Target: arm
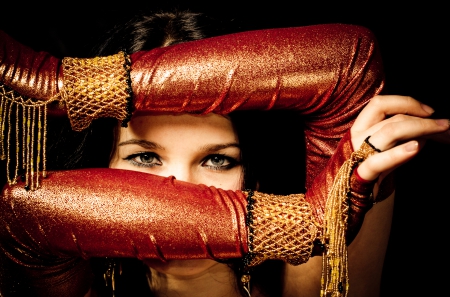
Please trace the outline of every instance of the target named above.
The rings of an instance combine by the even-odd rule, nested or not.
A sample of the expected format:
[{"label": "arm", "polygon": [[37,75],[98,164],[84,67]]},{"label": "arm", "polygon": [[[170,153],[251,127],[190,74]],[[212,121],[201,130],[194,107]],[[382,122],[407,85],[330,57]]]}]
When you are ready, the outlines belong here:
[{"label": "arm", "polygon": [[383,85],[384,77],[380,54],[374,37],[371,32],[364,28],[350,25],[319,25],[303,27],[246,32],[195,41],[132,55],[132,67],[131,74],[135,96],[134,103],[137,112],[185,112],[202,114],[212,112],[225,114],[235,110],[260,109],[258,110],[281,109],[297,110],[305,118],[307,151],[307,188],[310,187],[317,173],[321,171],[336,148],[337,144],[365,104],[375,95],[380,92]]},{"label": "arm", "polygon": [[[306,184],[311,185],[316,172],[324,167],[335,146],[358,112],[371,96],[375,94],[381,89],[382,81],[381,65],[372,35],[366,30],[359,27],[340,25],[326,25],[300,28],[258,31],[215,38],[206,40],[208,52],[203,52],[204,43],[190,43],[186,49],[181,45],[166,48],[168,52],[179,47],[185,55],[176,60],[166,57],[167,61],[159,60],[159,56],[164,56],[166,49],[158,49],[144,53],[137,53],[132,56],[132,65],[131,74],[137,112],[159,111],[190,112],[202,113],[209,112],[227,113],[235,109],[295,109],[305,115],[307,129],[306,134],[308,147],[307,166],[309,179]],[[175,69],[173,73],[189,74],[188,80],[183,82],[178,76],[176,84],[183,93],[173,94],[174,89],[168,84],[159,89],[161,83],[173,83],[172,69],[165,68],[165,63],[172,63],[176,61],[179,65],[169,65]],[[3,82],[20,92],[32,87],[33,78],[20,85],[14,84],[14,78],[10,80],[1,77]],[[323,208],[327,195],[307,194],[308,201],[316,201],[317,209]],[[192,57],[192,52],[198,52],[202,58],[199,63],[194,64],[186,71],[187,59]],[[164,102],[164,106],[150,107],[139,104],[147,102]],[[216,63],[210,69],[203,59]],[[320,211],[315,211],[316,220],[321,220]],[[14,61],[19,68],[25,66],[19,61]],[[233,54],[231,59],[223,59],[224,55]],[[61,73],[55,81],[64,81]],[[342,107],[349,101],[349,110]],[[320,187],[326,190],[323,185],[315,183],[316,187]],[[332,169],[341,164],[330,164]],[[157,94],[158,100],[153,100],[153,94]],[[153,89],[149,98],[148,89]],[[171,104],[175,104],[175,109],[171,109]],[[278,61],[272,58],[278,56]],[[166,100],[170,97],[173,102]],[[267,61],[267,65],[260,61]],[[194,49],[188,47],[193,45]]]},{"label": "arm", "polygon": [[[373,34],[368,30],[359,26],[333,24],[280,29],[253,31],[215,37],[132,54],[131,77],[135,112],[185,112],[202,114],[212,112],[225,114],[235,110],[262,109],[295,109],[305,117],[306,129],[305,133],[307,148],[307,189],[311,185],[318,172],[322,171],[338,143],[368,100],[381,91],[384,79],[380,54]],[[36,53],[0,32],[0,81],[23,95],[49,101],[64,92],[64,85],[71,81],[71,76],[65,78],[59,60],[45,53]],[[100,72],[92,69],[90,73]],[[111,105],[114,110],[118,105]]]},{"label": "arm", "polygon": [[[0,205],[3,215],[0,219],[0,246],[3,252],[0,273],[10,276],[12,272],[17,272],[18,278],[1,278],[0,283],[1,292],[6,296],[17,296],[12,293],[18,288],[36,296],[61,296],[59,292],[72,292],[66,296],[75,296],[90,286],[89,271],[81,258],[100,257],[133,257],[141,259],[221,259],[240,258],[249,252],[248,233],[246,224],[247,208],[247,194],[241,191],[233,192],[177,181],[173,178],[166,178],[133,171],[110,169],[86,169],[51,173],[38,191],[26,191],[21,183],[4,189]],[[292,221],[302,227],[296,231],[310,238],[309,242],[299,241],[305,247],[299,257],[309,258],[314,238],[318,235],[318,227],[314,224],[311,211],[304,211],[307,203],[303,201],[303,208],[295,213],[291,213]],[[258,208],[264,210],[264,203],[260,203]],[[309,220],[297,219],[301,215]]]},{"label": "arm", "polygon": [[30,48],[23,45],[13,39],[4,32],[0,30],[0,83],[8,86],[24,96],[44,100],[49,100],[59,92],[62,86],[62,76],[60,72],[60,59],[56,58],[45,52],[36,52]]},{"label": "arm", "polygon": [[[24,238],[30,236],[30,242],[39,242],[37,254],[60,256],[77,256],[87,259],[93,257],[133,257],[141,259],[177,259],[216,258],[220,259],[237,258],[246,253],[247,239],[245,220],[246,195],[242,192],[226,191],[202,185],[196,185],[176,180],[172,177],[167,178],[128,170],[110,169],[84,169],[78,170],[51,172],[38,191],[25,191],[22,184],[12,187],[6,187],[3,193],[2,207],[5,211],[3,221],[9,230],[16,230],[15,235],[21,234]],[[216,232],[219,224],[221,232]],[[203,240],[204,244],[197,244]]]}]

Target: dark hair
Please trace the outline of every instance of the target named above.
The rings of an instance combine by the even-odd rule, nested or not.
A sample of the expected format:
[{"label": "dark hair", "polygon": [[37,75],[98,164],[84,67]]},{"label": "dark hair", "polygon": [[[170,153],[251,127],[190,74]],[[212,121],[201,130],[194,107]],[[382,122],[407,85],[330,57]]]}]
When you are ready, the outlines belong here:
[{"label": "dark hair", "polygon": [[124,24],[115,26],[107,34],[105,41],[94,48],[94,55],[109,55],[117,53],[120,50],[124,50],[128,53],[132,53],[144,50],[148,50],[159,47],[163,47],[183,42],[191,41],[206,38],[200,27],[207,27],[207,25],[201,25],[202,14],[185,11],[175,11],[173,12],[162,12],[150,14],[138,14],[129,21]]}]

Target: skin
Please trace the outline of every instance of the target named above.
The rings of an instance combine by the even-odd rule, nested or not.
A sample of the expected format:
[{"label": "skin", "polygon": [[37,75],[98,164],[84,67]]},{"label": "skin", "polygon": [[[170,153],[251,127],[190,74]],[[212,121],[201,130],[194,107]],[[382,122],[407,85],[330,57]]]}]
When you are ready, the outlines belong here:
[{"label": "skin", "polygon": [[[237,137],[229,118],[212,114],[205,116],[185,115],[142,115],[134,117],[128,128],[122,128],[119,135],[118,145],[109,167],[141,171],[164,176],[172,175],[180,180],[234,190],[241,189],[242,181],[242,167],[239,163],[240,152]],[[357,168],[359,175],[366,180],[378,180],[374,190],[375,196],[377,186],[386,174],[413,158],[423,146],[427,138],[435,138],[445,142],[450,142],[449,121],[445,119],[437,120],[427,118],[434,112],[431,108],[409,97],[403,96],[375,96],[361,113],[351,129],[353,147],[358,148],[367,136],[371,135],[370,142],[382,151],[371,156]],[[349,265],[350,287],[349,296],[363,296],[374,297],[379,296],[379,288],[383,263],[390,233],[394,195],[377,204],[367,213],[361,230],[349,247]],[[157,292],[157,296],[240,296],[235,287],[234,275],[227,266],[210,260],[189,260],[164,263],[154,261],[147,262],[152,272],[152,280],[150,286]],[[322,257],[313,257],[307,263],[297,266],[285,265],[285,282],[283,296],[319,296],[322,265]],[[260,296],[259,292],[252,292],[252,296]]]},{"label": "skin", "polygon": [[[362,111],[351,128],[352,144],[354,148],[359,148],[365,138],[370,135],[370,142],[382,151],[371,156],[361,163],[357,169],[360,176],[368,181],[378,179],[374,189],[374,195],[379,184],[388,173],[415,157],[429,138],[446,143],[450,142],[449,119],[429,119],[435,110],[408,96],[387,95],[374,97]],[[350,287],[348,297],[375,297],[379,296],[382,269],[390,232],[395,192],[389,197],[383,201],[374,205],[365,216],[364,222],[357,236],[348,248]],[[299,266],[292,266],[286,265],[286,282],[283,296],[320,296],[321,257],[313,257],[306,263]]]},{"label": "skin", "polygon": [[[143,115],[133,117],[128,128],[120,128],[118,144],[110,164],[111,168],[134,170],[162,176],[174,176],[179,180],[231,190],[237,190],[242,188],[242,167],[240,163],[240,151],[238,138],[231,122],[227,117],[211,114],[204,116],[183,115]],[[227,265],[218,263],[212,260],[180,260],[164,262],[147,260],[146,264],[150,267],[152,275],[150,285],[153,291],[159,296],[240,296],[235,287],[234,274]]]}]

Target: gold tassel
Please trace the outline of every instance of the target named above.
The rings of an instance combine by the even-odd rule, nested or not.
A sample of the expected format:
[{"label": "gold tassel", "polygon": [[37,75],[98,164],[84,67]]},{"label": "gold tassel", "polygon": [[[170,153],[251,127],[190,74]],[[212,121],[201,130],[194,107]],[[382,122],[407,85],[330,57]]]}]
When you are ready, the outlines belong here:
[{"label": "gold tassel", "polygon": [[[6,161],[7,180],[10,185],[17,183],[19,176],[24,179],[27,190],[34,190],[39,187],[40,177],[46,177],[47,105],[57,100],[66,106],[73,131],[80,131],[90,125],[92,120],[102,117],[113,117],[122,121],[123,127],[130,120],[132,108],[132,92],[130,75],[131,63],[130,56],[122,51],[115,55],[87,59],[69,58],[63,59],[62,64],[64,76],[64,89],[54,97],[47,100],[38,100],[22,96],[0,82],[0,158]],[[12,159],[16,159],[13,172],[11,172],[12,166]],[[15,158],[11,156],[11,151],[15,149]],[[15,120],[13,115],[15,109]],[[11,125],[14,120],[15,124]],[[11,142],[15,141],[15,145]]]},{"label": "gold tassel", "polygon": [[[45,152],[46,146],[47,104],[56,100],[41,101],[23,97],[7,87],[0,84],[0,155],[2,160],[6,160],[6,164],[7,180],[10,185],[16,184],[19,176],[25,179],[26,190],[36,190],[39,186],[40,173],[38,169],[43,168],[42,174],[45,176],[46,164]],[[15,147],[15,155],[11,153]],[[15,165],[11,164],[15,158]],[[12,167],[15,169],[11,172]]]},{"label": "gold tassel", "polygon": [[324,237],[326,245],[326,251],[323,257],[323,265],[321,283],[321,297],[343,297],[347,296],[349,287],[348,266],[348,254],[346,242],[346,237],[348,214],[349,208],[348,201],[348,197],[350,190],[350,177],[355,167],[369,156],[378,151],[369,144],[368,140],[370,136],[363,142],[359,150],[353,152],[351,156],[341,167],[335,179],[327,200],[325,212],[324,229]]}]

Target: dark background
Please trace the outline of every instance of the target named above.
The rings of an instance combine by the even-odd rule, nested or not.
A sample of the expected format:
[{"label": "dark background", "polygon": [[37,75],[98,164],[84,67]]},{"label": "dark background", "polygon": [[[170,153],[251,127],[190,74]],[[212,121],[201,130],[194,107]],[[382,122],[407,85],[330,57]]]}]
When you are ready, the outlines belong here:
[{"label": "dark background", "polygon": [[[58,57],[69,56],[86,57],[91,47],[103,32],[116,23],[126,20],[139,10],[149,8],[156,10],[176,7],[183,9],[188,8],[192,11],[205,13],[216,20],[218,29],[222,26],[231,28],[228,32],[263,28],[297,26],[324,23],[348,23],[366,26],[374,32],[378,39],[385,65],[387,83],[383,93],[409,95],[436,108],[435,118],[450,118],[449,89],[448,8],[427,2],[394,6],[372,1],[373,8],[361,1],[361,5],[327,4],[321,2],[317,4],[279,0],[267,5],[245,1],[226,1],[205,5],[191,1],[187,4],[175,4],[166,0],[164,5],[151,3],[146,5],[136,4],[141,1],[124,1],[117,5],[92,7],[98,2],[60,4],[51,6],[41,2],[30,6],[23,3],[13,4],[3,3],[0,7],[0,28],[22,42],[38,50],[47,51]],[[447,238],[449,225],[446,218],[450,183],[450,146],[429,142],[416,159],[398,169],[397,176],[398,183],[393,226],[386,260],[382,286],[382,296],[428,296],[448,293],[447,285],[449,273],[447,269],[449,265]]]}]

